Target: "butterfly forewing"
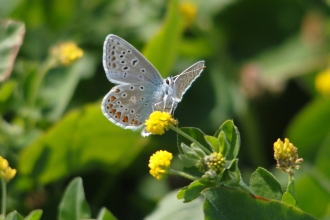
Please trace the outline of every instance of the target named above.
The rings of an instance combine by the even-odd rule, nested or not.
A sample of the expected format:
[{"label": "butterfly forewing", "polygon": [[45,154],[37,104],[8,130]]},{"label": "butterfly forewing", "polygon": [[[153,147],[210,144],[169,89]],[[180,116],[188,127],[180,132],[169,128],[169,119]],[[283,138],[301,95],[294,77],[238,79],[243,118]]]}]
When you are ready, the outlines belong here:
[{"label": "butterfly forewing", "polygon": [[162,77],[149,61],[136,49],[130,44],[121,38],[115,35],[109,34],[104,42],[103,55],[103,65],[106,72],[107,77],[111,82],[119,84],[125,84],[143,82],[150,82],[156,85],[161,85],[163,81]]},{"label": "butterfly forewing", "polygon": [[112,122],[117,125],[123,128],[127,129],[131,129],[135,130],[141,127],[149,116],[152,111],[152,104],[158,102],[159,92],[161,92],[158,87],[149,82],[141,82],[143,83],[124,84],[113,87],[110,91],[104,98],[101,105],[103,114]]},{"label": "butterfly forewing", "polygon": [[205,67],[204,65],[204,61],[199,61],[188,68],[179,75],[174,77],[174,78],[175,98],[177,102],[180,102],[182,98],[183,95],[186,91],[191,85],[193,81],[195,81],[196,78],[200,76],[201,73]]}]

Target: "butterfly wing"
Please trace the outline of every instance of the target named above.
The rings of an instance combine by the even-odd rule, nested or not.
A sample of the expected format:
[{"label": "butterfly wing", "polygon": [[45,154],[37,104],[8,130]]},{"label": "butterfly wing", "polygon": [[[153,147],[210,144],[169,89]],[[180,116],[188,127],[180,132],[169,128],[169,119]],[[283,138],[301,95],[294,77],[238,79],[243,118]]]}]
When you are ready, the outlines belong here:
[{"label": "butterfly wing", "polygon": [[125,129],[129,129],[136,130],[143,126],[145,121],[149,116],[153,110],[152,104],[158,102],[161,96],[161,91],[160,87],[156,86],[152,83],[148,82],[141,82],[143,83],[124,84],[113,87],[110,91],[104,98],[102,102],[101,108],[103,113],[110,121],[119,126]]},{"label": "butterfly wing", "polygon": [[188,68],[180,74],[174,77],[174,93],[176,102],[180,102],[183,96],[186,91],[191,85],[193,81],[195,81],[196,78],[200,76],[201,73],[205,67],[204,64],[206,62],[202,61],[199,61]]},{"label": "butterfly wing", "polygon": [[110,34],[106,38],[103,49],[103,64],[106,74],[107,78],[112,82],[117,84],[145,82],[150,82],[156,85],[161,85],[163,81],[162,77],[153,65],[135,48],[130,44],[121,38],[115,35]]}]

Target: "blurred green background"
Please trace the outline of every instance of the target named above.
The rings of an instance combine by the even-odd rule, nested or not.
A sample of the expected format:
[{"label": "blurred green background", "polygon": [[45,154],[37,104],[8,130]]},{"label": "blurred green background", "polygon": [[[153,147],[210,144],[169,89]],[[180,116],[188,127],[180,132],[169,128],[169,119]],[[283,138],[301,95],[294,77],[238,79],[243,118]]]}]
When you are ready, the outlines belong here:
[{"label": "blurred green background", "polygon": [[[309,0],[304,1],[262,0],[239,1],[203,0],[176,1],[154,0],[94,0],[33,0],[0,0],[0,19],[11,19],[23,22],[26,28],[24,39],[16,60],[11,76],[0,84],[0,154],[9,160],[11,167],[17,168],[18,174],[9,185],[9,210],[15,209],[25,215],[32,209],[40,208],[44,210],[43,219],[56,219],[57,208],[67,183],[76,176],[82,176],[87,200],[94,216],[103,205],[120,219],[142,219],[153,211],[160,199],[172,190],[187,185],[189,181],[176,177],[157,182],[148,173],[148,161],[151,154],[160,149],[178,153],[175,133],[171,131],[162,136],[141,137],[139,133],[117,127],[104,117],[100,108],[101,99],[114,86],[107,80],[102,64],[103,43],[108,33],[118,35],[136,47],[153,63],[163,76],[176,75],[197,61],[204,59],[207,67],[187,92],[175,112],[180,127],[198,127],[207,134],[213,134],[225,119],[233,119],[242,136],[239,166],[247,183],[250,174],[259,166],[272,170],[285,184],[287,176],[274,169],[273,144],[277,139],[287,137],[298,148],[299,156],[305,159],[301,169],[295,175],[297,196],[302,210],[322,219],[330,218],[330,91],[320,87],[315,81],[320,72],[330,68],[329,61],[330,16],[329,1]],[[34,105],[30,105],[29,98],[34,89],[35,82],[52,45],[67,41],[74,41],[84,52],[84,56],[69,67],[54,68],[44,77]],[[172,165],[180,169],[180,162],[175,158]],[[330,80],[322,80],[326,87],[330,88]]]}]

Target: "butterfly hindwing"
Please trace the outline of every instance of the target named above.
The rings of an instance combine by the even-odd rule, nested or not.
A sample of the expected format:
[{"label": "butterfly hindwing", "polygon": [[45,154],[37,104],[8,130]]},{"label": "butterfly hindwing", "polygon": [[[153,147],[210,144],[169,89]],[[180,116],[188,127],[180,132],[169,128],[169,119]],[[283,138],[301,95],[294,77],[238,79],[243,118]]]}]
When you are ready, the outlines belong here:
[{"label": "butterfly hindwing", "polygon": [[150,82],[156,85],[161,85],[163,81],[162,77],[152,64],[134,47],[130,44],[121,38],[115,35],[109,34],[104,42],[103,53],[103,65],[106,72],[107,78],[112,82],[117,84],[130,83],[146,82]]},{"label": "butterfly hindwing", "polygon": [[127,129],[131,129],[135,130],[141,127],[149,116],[153,109],[152,104],[159,101],[157,94],[158,88],[151,83],[147,82],[141,83],[136,83],[128,85],[118,85],[112,88],[108,94],[104,98],[101,105],[103,114],[112,122],[117,125],[123,128]]}]

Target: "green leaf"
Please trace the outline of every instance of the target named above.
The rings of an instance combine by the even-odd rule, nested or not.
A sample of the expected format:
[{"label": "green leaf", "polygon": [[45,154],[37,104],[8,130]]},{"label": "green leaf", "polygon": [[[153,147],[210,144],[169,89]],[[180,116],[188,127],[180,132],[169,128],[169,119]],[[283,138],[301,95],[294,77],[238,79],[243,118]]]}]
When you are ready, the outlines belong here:
[{"label": "green leaf", "polygon": [[90,218],[90,210],[85,198],[82,180],[80,177],[78,177],[71,181],[66,189],[63,197],[59,206],[59,220],[80,220],[85,218]]},{"label": "green leaf", "polygon": [[38,182],[45,184],[83,170],[90,170],[96,168],[102,168],[114,174],[118,173],[129,165],[143,148],[148,141],[148,139],[143,138],[139,133],[126,130],[114,125],[105,118],[101,111],[99,102],[88,105],[81,109],[71,111],[66,114],[64,118],[52,127],[32,144],[21,152],[19,163],[19,169],[21,174],[32,176]]},{"label": "green leaf", "polygon": [[183,167],[183,172],[190,174],[192,176],[193,176],[197,178],[201,178],[203,174],[204,173],[201,173],[197,167],[193,166],[194,167]]},{"label": "green leaf", "polygon": [[275,200],[271,200],[269,201],[252,197],[251,194],[238,190],[231,189],[222,187],[215,187],[204,190],[202,193],[205,197],[204,208],[205,220],[220,219],[236,219],[253,220],[258,219],[287,220],[297,219],[302,220],[311,220],[316,218],[292,206],[290,206]]},{"label": "green leaf", "polygon": [[298,36],[294,36],[290,38],[282,44],[263,53],[257,57],[252,59],[253,64],[258,66],[258,68],[262,69],[263,78],[268,81],[269,86],[278,86],[278,82],[284,82],[290,79],[290,78],[297,77],[297,74],[302,75],[319,69],[318,68],[327,64],[328,60],[328,52],[326,47],[324,47],[324,44],[318,44],[310,45],[303,41],[300,35]]},{"label": "green leaf", "polygon": [[[286,203],[287,203],[296,207],[299,208],[299,206],[295,191],[294,184],[294,180],[293,180],[289,182],[286,192],[288,192],[290,195],[287,194],[284,199],[286,199]],[[292,201],[292,197],[294,200],[296,201]],[[283,199],[282,197],[282,201],[285,202]],[[288,203],[289,202],[291,203]]]},{"label": "green leaf", "polygon": [[181,147],[182,151],[187,158],[188,156],[188,158],[197,160],[200,159],[199,155],[191,148],[185,144],[183,143],[181,143]]},{"label": "green leaf", "polygon": [[23,41],[24,36],[25,32],[25,27],[24,23],[11,20],[4,20],[0,19],[0,82],[6,80],[10,75],[12,71],[15,62],[16,56],[18,52]]},{"label": "green leaf", "polygon": [[218,152],[222,153],[224,157],[226,157],[229,151],[230,147],[230,145],[227,140],[224,132],[222,131],[221,131],[218,137],[219,146],[219,150]]},{"label": "green leaf", "polygon": [[43,211],[41,210],[34,210],[30,212],[28,216],[23,219],[25,220],[39,220],[41,218]]},{"label": "green leaf", "polygon": [[191,201],[195,199],[200,196],[202,191],[208,188],[216,186],[213,183],[204,181],[202,180],[196,180],[189,184],[185,190],[184,198],[184,202],[186,203]]},{"label": "green leaf", "polygon": [[239,187],[239,183],[241,182],[241,176],[240,172],[238,168],[238,159],[233,159],[235,160],[230,161],[230,163],[225,165],[227,167],[224,171],[220,176],[219,181],[223,182],[225,185],[231,187],[235,187],[235,188]]},{"label": "green leaf", "polygon": [[206,135],[204,137],[206,141],[213,150],[213,152],[219,152],[219,143],[218,139],[212,136]]},{"label": "green leaf", "polygon": [[49,111],[46,116],[50,121],[57,121],[61,116],[62,118],[63,113],[67,108],[67,106],[73,95],[79,82],[82,78],[86,78],[90,73],[94,73],[96,68],[97,60],[89,54],[85,52],[83,57],[75,62],[69,67],[65,69],[60,69],[61,73],[58,72],[59,77],[55,80],[52,80],[51,83],[46,85],[42,92],[47,94],[47,99],[52,100],[51,106]]},{"label": "green leaf", "polygon": [[189,157],[183,154],[179,154],[178,156],[179,158],[182,162],[184,167],[192,167],[196,165],[198,161],[199,160],[189,158]]},{"label": "green leaf", "polygon": [[178,200],[183,199],[184,199],[185,191],[186,193],[187,186],[183,187],[182,190],[181,188],[177,194],[177,199],[180,199]]},{"label": "green leaf", "polygon": [[272,174],[265,169],[260,167],[251,175],[250,182],[250,187],[256,194],[256,195],[264,197],[270,199],[274,199],[280,201],[281,201],[282,196],[283,192],[280,184]]},{"label": "green leaf", "polygon": [[168,2],[168,8],[164,25],[160,31],[154,36],[144,48],[143,53],[148,60],[155,66],[162,75],[164,77],[168,76],[170,73],[177,56],[184,26],[183,19],[180,13],[179,9],[178,0],[172,0]]},{"label": "green leaf", "polygon": [[316,216],[320,218],[325,215],[330,203],[330,182],[328,178],[321,173],[314,167],[308,167],[307,161],[304,161],[303,165],[299,171],[300,175],[295,175],[295,182],[294,184],[296,195],[298,195],[299,203],[299,207],[303,210]]},{"label": "green leaf", "polygon": [[[303,157],[305,159],[313,160],[316,152],[315,146],[319,146],[326,137],[330,132],[330,123],[323,123],[329,120],[330,116],[330,103],[328,99],[322,98],[318,98],[309,103],[306,107],[297,114],[290,124],[287,130],[287,136],[294,145],[298,147],[299,157]],[[312,131],[318,131],[316,132],[310,132]]]},{"label": "green leaf", "polygon": [[6,105],[8,102],[8,101],[12,95],[14,91],[14,90],[17,86],[17,82],[12,80],[7,80],[9,81],[3,82],[0,86],[0,114],[2,114],[6,109]]},{"label": "green leaf", "polygon": [[283,195],[281,202],[282,200],[282,202],[295,207],[299,208],[298,205],[298,204],[294,196],[288,191],[286,191]]},{"label": "green leaf", "polygon": [[[205,135],[200,129],[191,127],[184,127],[179,129],[181,130],[181,131],[187,134],[198,142],[205,147],[211,151],[212,151],[208,143],[206,142],[204,137]],[[190,141],[184,137],[179,134],[177,136],[177,143],[179,147],[182,144],[180,143],[184,143],[189,146],[191,143],[191,141]],[[180,147],[179,150],[182,154]]]},{"label": "green leaf", "polygon": [[18,211],[14,211],[10,213],[6,216],[5,220],[24,220],[24,217],[17,212]]},{"label": "green leaf", "polygon": [[316,168],[330,180],[330,171],[329,167],[330,155],[330,130],[329,132],[320,146],[315,158],[315,164]]},{"label": "green leaf", "polygon": [[161,200],[157,205],[156,209],[149,215],[144,219],[147,220],[158,220],[163,219],[161,220],[182,219],[203,219],[202,204],[202,199],[197,199],[189,203],[184,203],[176,198],[177,190],[171,192],[161,199]]},{"label": "green leaf", "polygon": [[239,151],[240,145],[240,136],[239,132],[237,128],[234,124],[232,120],[228,120],[224,122],[217,131],[214,136],[217,137],[219,137],[221,131],[223,131],[225,134],[226,139],[227,139],[230,144],[230,148],[228,154],[226,155],[226,159],[229,160],[236,158]]},{"label": "green leaf", "polygon": [[117,218],[108,210],[104,207],[100,210],[100,211],[97,217],[97,220],[117,220]]}]

